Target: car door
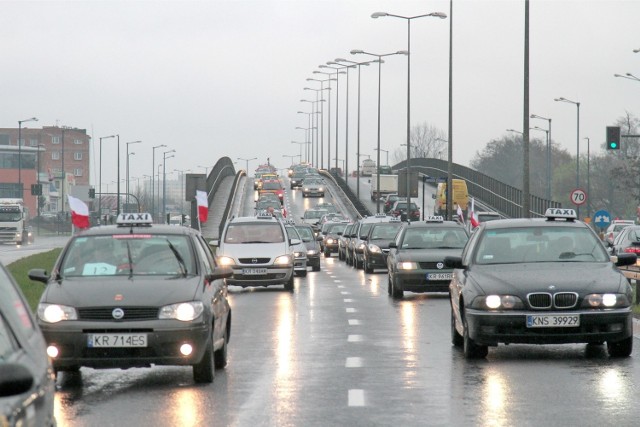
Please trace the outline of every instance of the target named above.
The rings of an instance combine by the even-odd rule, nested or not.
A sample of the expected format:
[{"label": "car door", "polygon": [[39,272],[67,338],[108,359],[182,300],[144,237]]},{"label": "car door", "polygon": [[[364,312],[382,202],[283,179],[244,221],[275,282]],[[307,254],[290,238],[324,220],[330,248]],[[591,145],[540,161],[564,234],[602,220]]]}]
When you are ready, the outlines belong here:
[{"label": "car door", "polygon": [[[224,329],[227,320],[229,308],[227,298],[227,289],[225,279],[219,279],[209,283],[205,283],[204,288],[205,296],[210,303],[212,313],[214,317],[214,341],[223,337]],[[212,253],[201,236],[197,236],[196,241],[197,250],[202,260],[201,265],[203,266],[205,275],[212,274],[216,266]]]}]

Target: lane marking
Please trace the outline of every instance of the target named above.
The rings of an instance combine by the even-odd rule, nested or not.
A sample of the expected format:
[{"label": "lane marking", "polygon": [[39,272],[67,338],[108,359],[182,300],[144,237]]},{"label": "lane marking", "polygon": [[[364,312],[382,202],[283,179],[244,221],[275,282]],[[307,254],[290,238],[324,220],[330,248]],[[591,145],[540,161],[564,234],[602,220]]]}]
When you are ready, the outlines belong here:
[{"label": "lane marking", "polygon": [[359,368],[363,366],[363,362],[361,357],[348,357],[346,358],[345,367],[348,368]]},{"label": "lane marking", "polygon": [[364,390],[360,389],[352,389],[348,390],[348,406],[353,407],[360,407],[365,406]]},{"label": "lane marking", "polygon": [[341,294],[344,295],[350,295],[350,292],[345,291],[341,291]]},{"label": "lane marking", "polygon": [[349,335],[348,336],[348,342],[362,342],[364,336],[362,335],[355,334],[351,334]]},{"label": "lane marking", "polygon": [[361,321],[357,319],[349,319],[348,321],[349,325],[353,326],[360,325],[361,325]]},{"label": "lane marking", "polygon": [[342,300],[346,303],[350,303],[355,301],[352,299],[344,299]]},{"label": "lane marking", "polygon": [[346,308],[346,312],[349,313],[355,313],[356,311],[356,309],[354,308]]},{"label": "lane marking", "polygon": [[343,285],[338,285],[337,288],[345,288],[345,286]]},{"label": "lane marking", "polygon": [[340,283],[343,281],[339,280],[334,280],[334,283]]}]

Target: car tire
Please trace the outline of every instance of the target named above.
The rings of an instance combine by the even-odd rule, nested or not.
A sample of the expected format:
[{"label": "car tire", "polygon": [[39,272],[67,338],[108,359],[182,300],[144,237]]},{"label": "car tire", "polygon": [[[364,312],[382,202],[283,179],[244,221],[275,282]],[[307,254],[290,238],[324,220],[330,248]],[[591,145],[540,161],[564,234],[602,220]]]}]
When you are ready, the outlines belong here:
[{"label": "car tire", "polygon": [[627,338],[620,341],[614,342],[607,342],[607,349],[610,357],[620,358],[624,357],[628,357],[632,353],[633,347],[633,335]]},{"label": "car tire", "polygon": [[390,282],[391,286],[391,296],[395,299],[402,299],[404,296],[404,292],[403,290],[398,288],[394,282]]},{"label": "car tire", "polygon": [[453,308],[451,310],[451,338],[452,344],[456,347],[462,348],[464,344],[464,337],[458,333],[458,332],[455,326],[455,318]]},{"label": "car tire", "polygon": [[331,257],[331,253],[330,251],[325,249],[323,253],[325,258],[327,258]]},{"label": "car tire", "polygon": [[303,278],[307,276],[307,270],[305,269],[304,271],[300,271],[298,275],[299,277],[303,277]]},{"label": "car tire", "polygon": [[338,251],[338,258],[341,262],[342,261],[344,260],[344,256],[343,256],[342,252]]},{"label": "car tire", "polygon": [[287,291],[293,292],[294,288],[294,275],[292,274],[289,281],[284,284],[284,289]]},{"label": "car tire", "polygon": [[215,373],[214,361],[213,342],[213,336],[211,336],[211,341],[208,346],[200,362],[193,366],[193,378],[196,383],[212,383],[214,379]]},{"label": "car tire", "polygon": [[474,340],[469,337],[469,330],[467,322],[465,317],[463,320],[464,327],[463,344],[463,352],[466,359],[476,359],[485,358],[488,353],[488,347],[484,345],[478,345]]},{"label": "car tire", "polygon": [[229,318],[225,326],[225,330],[223,338],[223,346],[219,349],[214,352],[214,365],[216,369],[222,369],[227,366],[228,356],[228,346]]},{"label": "car tire", "polygon": [[388,275],[388,285],[387,289],[389,297],[390,296],[392,296],[392,281],[390,273]]},{"label": "car tire", "polygon": [[312,271],[316,272],[320,271],[321,267],[320,268],[320,263],[317,263],[319,264],[313,266],[312,269]]},{"label": "car tire", "polygon": [[366,260],[363,262],[364,268],[365,273],[369,273],[370,274],[374,273],[374,269],[366,262]]}]

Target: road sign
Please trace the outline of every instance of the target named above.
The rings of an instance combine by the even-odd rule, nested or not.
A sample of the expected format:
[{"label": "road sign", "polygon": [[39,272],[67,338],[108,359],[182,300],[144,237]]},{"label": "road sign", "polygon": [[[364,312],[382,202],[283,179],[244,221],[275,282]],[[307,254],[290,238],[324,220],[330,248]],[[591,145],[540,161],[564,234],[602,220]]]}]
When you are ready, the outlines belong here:
[{"label": "road sign", "polygon": [[596,212],[595,213],[593,217],[594,219],[594,224],[598,227],[603,229],[608,227],[610,225],[611,221],[611,217],[609,212],[605,210],[600,210]]},{"label": "road sign", "polygon": [[570,198],[571,196],[571,202],[575,205],[579,206],[585,203],[587,199],[587,195],[585,191],[581,189],[574,189],[571,193]]}]

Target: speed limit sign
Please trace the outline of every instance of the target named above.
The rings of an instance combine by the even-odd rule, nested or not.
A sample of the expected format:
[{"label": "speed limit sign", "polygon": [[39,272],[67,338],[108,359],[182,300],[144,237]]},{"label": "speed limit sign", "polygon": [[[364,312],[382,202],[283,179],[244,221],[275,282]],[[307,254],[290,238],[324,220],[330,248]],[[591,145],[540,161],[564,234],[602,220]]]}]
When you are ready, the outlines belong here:
[{"label": "speed limit sign", "polygon": [[571,196],[571,202],[575,205],[579,206],[585,203],[587,199],[587,195],[585,191],[581,189],[574,189],[571,193],[570,198]]}]

